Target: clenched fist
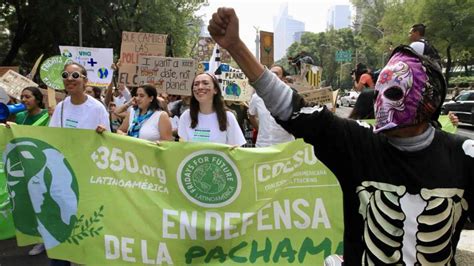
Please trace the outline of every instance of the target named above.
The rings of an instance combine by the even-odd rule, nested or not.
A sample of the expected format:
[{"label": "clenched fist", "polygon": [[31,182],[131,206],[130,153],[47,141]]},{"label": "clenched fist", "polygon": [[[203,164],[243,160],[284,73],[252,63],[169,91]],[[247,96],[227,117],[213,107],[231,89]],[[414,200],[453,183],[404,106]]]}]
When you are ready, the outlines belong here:
[{"label": "clenched fist", "polygon": [[216,13],[212,14],[212,18],[209,22],[208,30],[213,39],[222,47],[228,50],[234,45],[236,45],[241,41],[239,35],[239,25],[238,18],[233,8],[219,8]]}]

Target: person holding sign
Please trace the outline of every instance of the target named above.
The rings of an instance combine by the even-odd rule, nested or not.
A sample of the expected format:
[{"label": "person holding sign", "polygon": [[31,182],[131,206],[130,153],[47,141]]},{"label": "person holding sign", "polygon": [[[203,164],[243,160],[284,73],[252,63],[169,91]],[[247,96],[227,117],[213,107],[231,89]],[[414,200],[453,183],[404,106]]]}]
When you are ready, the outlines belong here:
[{"label": "person holding sign", "polygon": [[226,111],[220,87],[216,77],[209,74],[205,73],[196,76],[193,81],[190,109],[185,111],[181,116],[179,121],[178,132],[179,138],[185,141],[200,142],[212,142],[240,146],[246,143],[246,141],[235,117],[230,111]]},{"label": "person holding sign", "polygon": [[208,28],[211,35],[220,46],[227,49],[249,79],[271,113],[284,128],[295,136],[314,146],[315,155],[335,174],[343,191],[344,221],[344,260],[347,265],[385,265],[389,264],[418,265],[430,264],[443,265],[453,265],[457,245],[462,228],[468,217],[474,218],[474,197],[473,193],[474,171],[474,140],[441,131],[430,125],[430,121],[437,120],[446,94],[446,82],[438,67],[428,58],[421,56],[408,46],[399,46],[393,52],[387,65],[382,69],[376,87],[375,114],[376,120],[374,128],[365,123],[337,117],[324,106],[306,107],[305,101],[287,85],[260,64],[240,38],[238,18],[232,8],[220,8],[213,15]]},{"label": "person holding sign", "polygon": [[151,141],[168,140],[173,140],[172,133],[171,122],[167,112],[161,109],[157,97],[157,91],[154,86],[145,84],[137,88],[137,96],[133,98],[133,100],[127,103],[128,107],[135,106],[124,120],[119,128],[118,127],[117,133]]},{"label": "person holding sign", "polygon": [[87,77],[87,70],[81,65],[74,62],[70,62],[65,65],[64,70],[61,74],[65,88],[69,96],[57,105],[52,116],[49,126],[51,127],[72,128],[91,129],[95,130],[99,128],[111,131],[110,130],[110,125],[109,116],[103,104],[85,93],[85,88],[88,80]]},{"label": "person holding sign", "polygon": [[43,101],[43,95],[38,87],[28,87],[22,90],[21,97],[22,104],[25,104],[27,110],[16,114],[15,124],[25,125],[42,126],[47,126],[49,122],[49,116],[48,111],[45,107]]}]

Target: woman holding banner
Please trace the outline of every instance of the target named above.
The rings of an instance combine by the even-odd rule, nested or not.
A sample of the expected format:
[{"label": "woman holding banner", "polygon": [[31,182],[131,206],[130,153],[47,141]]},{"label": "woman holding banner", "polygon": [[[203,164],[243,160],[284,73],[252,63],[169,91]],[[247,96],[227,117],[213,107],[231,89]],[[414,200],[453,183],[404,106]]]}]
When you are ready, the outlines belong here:
[{"label": "woman holding banner", "polygon": [[118,127],[117,133],[151,141],[168,140],[173,140],[171,122],[167,112],[161,109],[157,97],[157,92],[155,87],[151,85],[143,85],[137,88],[137,95],[133,99],[133,100],[127,103],[128,107],[134,105],[129,114],[124,120],[119,128]]},{"label": "woman holding banner", "polygon": [[179,121],[178,132],[179,138],[185,141],[202,142],[210,142],[241,146],[246,143],[245,139],[235,117],[230,111],[226,111],[221,91],[217,79],[209,74],[205,73],[196,76],[193,82],[190,109],[185,111],[181,116]]}]

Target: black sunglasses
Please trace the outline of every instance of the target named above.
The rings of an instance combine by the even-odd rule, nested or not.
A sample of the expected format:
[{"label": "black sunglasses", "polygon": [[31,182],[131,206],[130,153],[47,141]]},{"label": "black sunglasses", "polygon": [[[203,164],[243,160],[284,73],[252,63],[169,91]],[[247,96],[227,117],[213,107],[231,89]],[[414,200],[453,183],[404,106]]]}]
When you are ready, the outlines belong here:
[{"label": "black sunglasses", "polygon": [[82,74],[76,71],[75,71],[71,73],[70,73],[66,71],[63,71],[61,75],[63,79],[67,79],[71,76],[74,79],[79,79],[80,77],[84,77],[86,76]]}]

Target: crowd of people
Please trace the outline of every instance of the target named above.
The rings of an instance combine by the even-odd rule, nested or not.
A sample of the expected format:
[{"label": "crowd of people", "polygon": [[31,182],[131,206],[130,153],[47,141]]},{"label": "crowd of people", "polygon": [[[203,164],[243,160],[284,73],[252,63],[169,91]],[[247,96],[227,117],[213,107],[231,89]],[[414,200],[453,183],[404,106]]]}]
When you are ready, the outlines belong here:
[{"label": "crowd of people", "polygon": [[[237,104],[237,112],[223,101],[220,85],[214,74],[197,74],[192,83],[191,96],[182,96],[159,94],[154,86],[146,84],[131,89],[119,84],[116,89],[112,84],[106,89],[88,86],[87,70],[79,63],[68,63],[61,74],[67,97],[53,109],[46,109],[40,88],[28,87],[21,92],[21,101],[27,109],[8,120],[23,125],[89,129],[102,133],[106,131],[154,142],[169,141],[212,142],[238,147],[253,143],[259,148],[302,138],[315,147],[314,152],[333,172],[340,182],[344,195],[344,259],[347,264],[400,264],[435,263],[450,264],[453,259],[461,229],[468,216],[473,217],[474,198],[472,191],[474,180],[474,141],[440,131],[432,122],[437,121],[446,92],[446,84],[437,64],[418,51],[419,47],[400,46],[394,50],[387,65],[382,69],[378,81],[374,82],[366,66],[358,65],[354,75],[354,88],[361,93],[350,119],[377,119],[374,126],[338,117],[323,106],[307,106],[303,98],[287,83],[285,68],[276,65],[268,69],[260,64],[241,40],[238,31],[238,19],[233,9],[220,8],[213,16],[209,26],[209,33],[219,45],[227,49],[257,90],[248,104]],[[252,142],[245,139],[250,124],[258,132]],[[45,246],[35,245],[30,254],[35,255],[43,251]],[[457,214],[447,220],[438,215],[445,212]],[[69,265],[66,261],[53,260],[51,265]],[[441,231],[443,226],[451,229]],[[420,29],[414,26],[411,32]],[[383,220],[378,216],[383,211]]]}]

